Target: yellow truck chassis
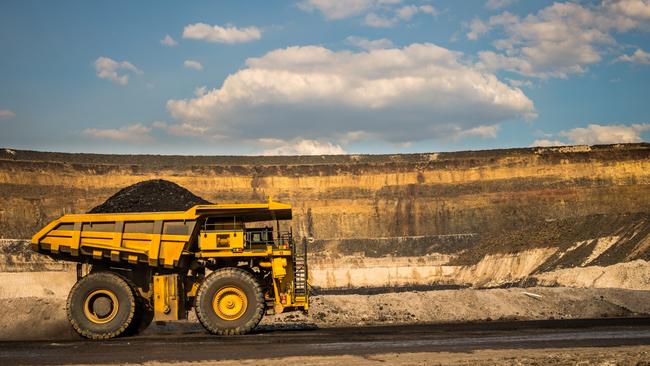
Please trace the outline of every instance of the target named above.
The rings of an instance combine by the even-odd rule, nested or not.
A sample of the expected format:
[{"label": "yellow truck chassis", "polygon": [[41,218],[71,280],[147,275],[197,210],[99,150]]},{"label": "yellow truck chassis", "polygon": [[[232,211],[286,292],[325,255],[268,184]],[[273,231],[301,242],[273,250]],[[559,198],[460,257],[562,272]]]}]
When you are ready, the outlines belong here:
[{"label": "yellow truck chassis", "polygon": [[[53,221],[34,235],[31,241],[32,249],[57,259],[77,262],[77,282],[70,292],[67,307],[68,317],[76,331],[87,338],[100,339],[136,333],[153,321],[185,320],[190,309],[195,308],[199,320],[208,331],[217,334],[244,334],[255,327],[263,315],[295,310],[307,311],[309,304],[307,278],[306,239],[294,244],[292,230],[281,232],[281,224],[292,219],[291,206],[270,200],[265,204],[229,204],[197,205],[183,212],[129,213],[101,214],[70,214]],[[259,225],[264,222],[275,223],[276,227]]]}]

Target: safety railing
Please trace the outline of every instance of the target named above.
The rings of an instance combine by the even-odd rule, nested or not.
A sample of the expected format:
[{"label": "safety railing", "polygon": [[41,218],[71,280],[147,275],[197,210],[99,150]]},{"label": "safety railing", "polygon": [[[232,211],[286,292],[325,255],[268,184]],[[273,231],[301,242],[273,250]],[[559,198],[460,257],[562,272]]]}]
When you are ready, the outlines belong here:
[{"label": "safety railing", "polygon": [[275,233],[272,229],[264,228],[259,229],[247,229],[245,233],[245,243],[248,248],[261,247],[265,247],[270,245],[277,249],[293,250],[293,239],[292,232],[281,232],[279,236],[275,235]]}]

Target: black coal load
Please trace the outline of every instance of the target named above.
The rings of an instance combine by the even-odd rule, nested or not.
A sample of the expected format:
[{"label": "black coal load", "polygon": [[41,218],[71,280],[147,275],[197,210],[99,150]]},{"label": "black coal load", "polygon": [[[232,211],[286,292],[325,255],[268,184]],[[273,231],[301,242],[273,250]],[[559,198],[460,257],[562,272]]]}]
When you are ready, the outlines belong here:
[{"label": "black coal load", "polygon": [[172,182],[160,179],[140,182],[122,189],[108,199],[102,204],[89,211],[89,213],[113,213],[146,212],[184,211],[198,204],[211,204],[206,200],[197,196],[188,190]]}]

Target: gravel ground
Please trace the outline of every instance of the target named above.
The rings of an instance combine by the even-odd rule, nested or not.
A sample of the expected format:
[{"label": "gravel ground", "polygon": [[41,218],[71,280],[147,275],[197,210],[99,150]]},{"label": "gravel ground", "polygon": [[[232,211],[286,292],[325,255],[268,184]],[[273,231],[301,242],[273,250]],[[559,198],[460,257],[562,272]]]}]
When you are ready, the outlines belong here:
[{"label": "gravel ground", "polygon": [[[335,327],[401,324],[438,323],[478,321],[601,318],[646,316],[650,314],[650,292],[617,289],[535,288],[512,288],[477,290],[473,289],[409,292],[369,295],[322,295],[312,297],[309,315],[304,315],[300,311],[265,317],[259,326],[260,330],[330,328]],[[42,297],[23,297],[0,299],[0,340],[61,339],[77,339],[65,316],[65,298],[53,295]],[[146,330],[147,334],[172,334],[180,332],[204,332],[191,311],[188,321],[154,324]]]},{"label": "gravel ground", "polygon": [[[466,353],[448,352],[400,353],[390,353],[367,356],[356,356],[352,355],[336,356],[294,357],[263,359],[263,364],[267,366],[340,365],[355,365],[359,366],[376,365],[474,365],[478,366],[507,365],[552,365],[556,366],[567,365],[578,365],[587,366],[592,365],[607,366],[622,365],[645,366],[650,365],[650,346],[635,346],[603,349],[585,348],[555,349],[516,349],[494,350],[480,350]],[[148,362],[141,364],[153,366],[162,365],[170,365],[179,366],[190,365],[194,366],[203,365],[235,366],[246,365],[260,365],[260,359],[255,360],[234,360],[178,363]]]}]

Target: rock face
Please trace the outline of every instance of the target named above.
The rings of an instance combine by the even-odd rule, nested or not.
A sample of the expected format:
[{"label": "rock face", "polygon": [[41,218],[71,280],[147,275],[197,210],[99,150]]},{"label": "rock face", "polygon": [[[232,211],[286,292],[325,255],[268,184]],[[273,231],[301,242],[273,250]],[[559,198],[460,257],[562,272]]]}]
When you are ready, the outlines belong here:
[{"label": "rock face", "polygon": [[608,266],[623,262],[649,259],[650,236],[650,144],[628,144],[623,145],[517,149],[486,151],[425,154],[274,157],[141,156],[53,153],[0,150],[0,238],[27,238],[52,219],[69,212],[86,212],[125,187],[152,179],[162,179],[176,183],[211,202],[246,202],[265,201],[270,194],[278,201],[291,203],[294,207],[294,232],[299,236],[310,236],[316,239],[311,247],[312,279],[323,288],[344,288],[354,286],[384,286],[453,284],[489,287],[525,280],[533,274],[575,267]]}]

